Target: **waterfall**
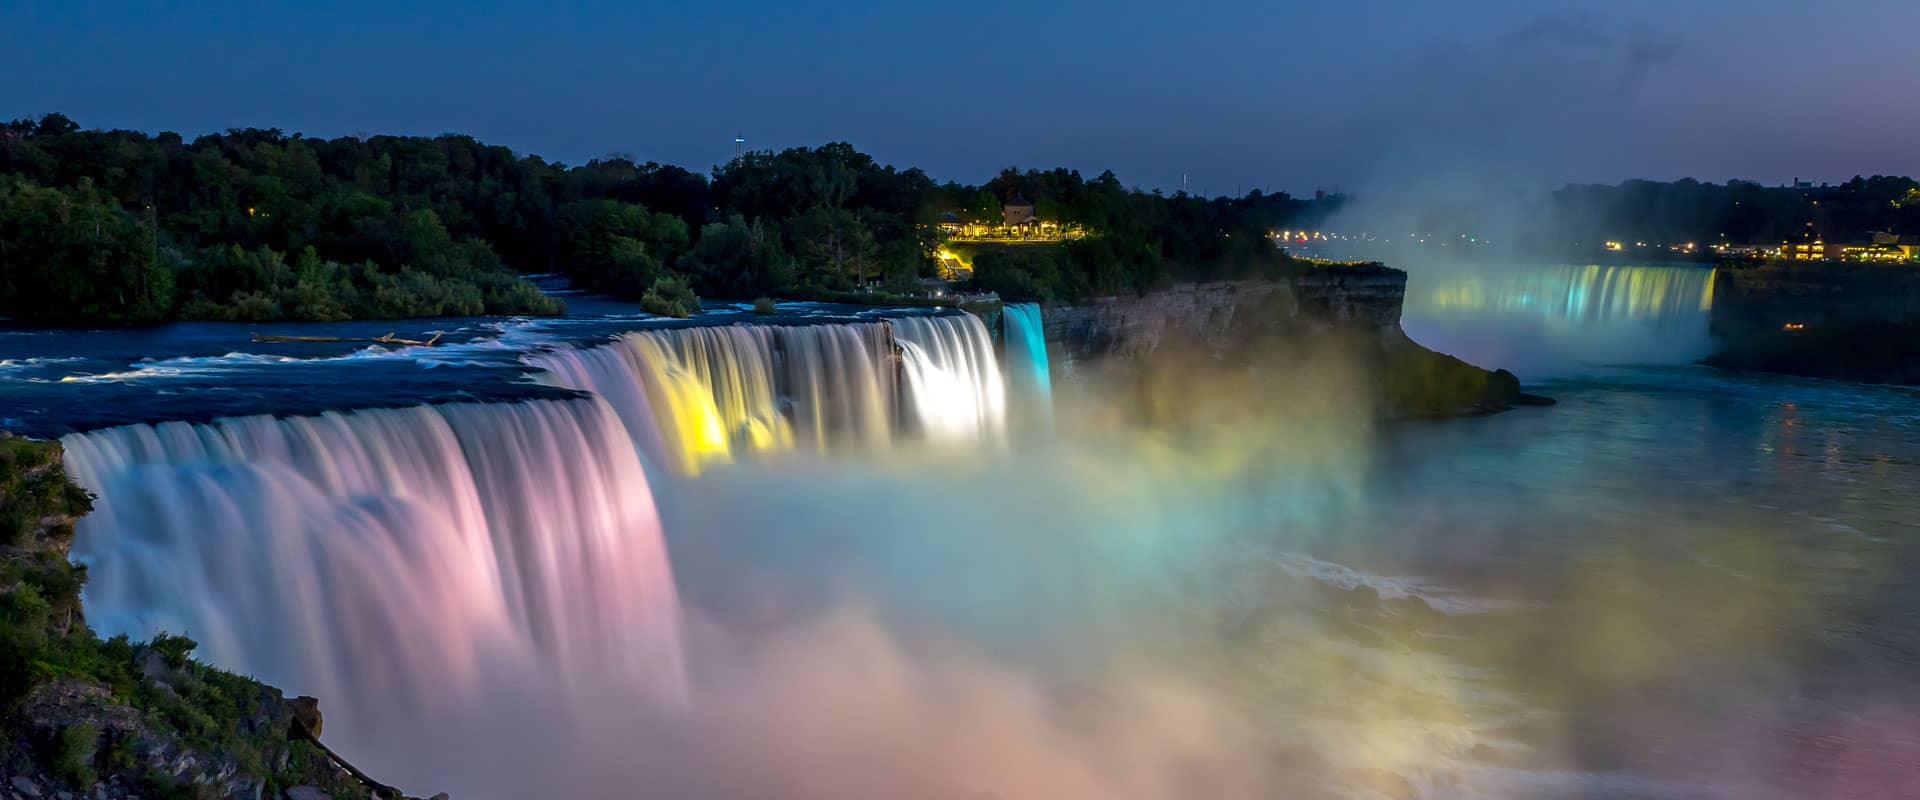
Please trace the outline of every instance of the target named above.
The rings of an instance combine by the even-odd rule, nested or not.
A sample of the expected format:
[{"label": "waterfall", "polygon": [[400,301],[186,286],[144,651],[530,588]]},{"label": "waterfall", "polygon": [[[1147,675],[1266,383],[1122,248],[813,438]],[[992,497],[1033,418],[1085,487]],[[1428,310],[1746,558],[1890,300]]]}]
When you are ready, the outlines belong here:
[{"label": "waterfall", "polygon": [[631,332],[603,346],[562,348],[528,357],[529,364],[542,370],[540,381],[605,397],[635,437],[635,444],[655,460],[685,474],[697,473],[710,462],[730,460],[735,454],[801,448],[822,454],[839,445],[876,448],[889,443],[894,385],[884,324],[844,324],[840,325],[705,327]]},{"label": "waterfall", "polygon": [[1006,304],[1003,311],[1009,394],[1015,397],[1027,427],[1043,435],[1053,431],[1053,412],[1050,367],[1039,305],[1035,303]]},{"label": "waterfall", "polygon": [[1483,365],[1509,368],[1530,379],[1591,364],[1628,363],[1688,363],[1705,356],[1710,349],[1708,330],[1715,271],[1701,267],[1566,265],[1538,266],[1458,265],[1427,269],[1411,268],[1402,328],[1420,343]]},{"label": "waterfall", "polygon": [[[839,451],[872,452],[890,446],[898,426],[932,440],[968,442],[999,439],[1005,426],[1005,385],[985,325],[970,314],[896,319],[880,323],[685,328],[631,332],[601,346],[559,348],[527,358],[545,383],[591,393],[605,399],[635,436],[635,444],[653,460],[685,475],[747,453],[795,449],[822,454]],[[897,387],[893,347],[900,346],[904,386]],[[905,395],[896,411],[895,394]]]},{"label": "waterfall", "polygon": [[936,441],[996,441],[1004,434],[1006,408],[1005,386],[986,326],[975,316],[967,315],[905,317],[893,321],[894,336],[902,351],[904,381],[909,416],[923,436]]},{"label": "waterfall", "polygon": [[365,732],[442,703],[472,702],[466,694],[486,672],[510,662],[569,675],[592,675],[672,704],[685,700],[678,599],[651,492],[622,423],[605,402],[580,400],[369,410],[301,418],[246,417],[203,424],[168,422],[72,434],[63,440],[74,479],[98,495],[95,511],[80,521],[74,556],[92,566],[86,601],[90,619],[101,631],[143,637],[165,629],[198,639],[202,658],[287,688],[328,698],[330,726]]}]

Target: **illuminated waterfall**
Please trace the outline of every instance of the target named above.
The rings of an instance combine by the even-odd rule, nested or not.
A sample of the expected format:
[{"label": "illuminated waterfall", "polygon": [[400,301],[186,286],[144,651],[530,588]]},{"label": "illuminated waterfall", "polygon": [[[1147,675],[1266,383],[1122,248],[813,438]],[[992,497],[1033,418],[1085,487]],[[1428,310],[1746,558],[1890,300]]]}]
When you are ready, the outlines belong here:
[{"label": "illuminated waterfall", "polygon": [[1023,421],[1039,432],[1051,432],[1053,428],[1053,413],[1050,369],[1040,308],[1037,303],[1006,304],[1003,312],[1009,395],[1017,398]]},{"label": "illuminated waterfall", "polygon": [[965,314],[946,316],[919,316],[893,320],[894,337],[902,352],[902,371],[910,416],[923,436],[935,441],[995,441],[1004,435],[1006,407],[1005,384],[986,327],[976,316]]},{"label": "illuminated waterfall", "polygon": [[1705,356],[1710,349],[1708,330],[1715,271],[1697,267],[1637,266],[1563,266],[1453,265],[1411,269],[1402,327],[1418,342],[1476,363],[1513,369],[1524,377],[1538,377],[1580,365],[1602,363],[1688,363]]},{"label": "illuminated waterfall", "polygon": [[74,477],[98,496],[95,512],[80,521],[74,555],[94,567],[85,597],[91,622],[105,632],[145,636],[165,629],[193,636],[213,663],[328,700],[330,728],[367,732],[443,703],[472,702],[466,694],[488,671],[508,665],[597,677],[673,704],[684,701],[678,598],[648,483],[621,422],[604,402],[581,400],[374,410],[300,418],[247,417],[206,424],[171,422],[73,434],[63,440]]},{"label": "illuminated waterfall", "polygon": [[[880,450],[894,441],[896,425],[936,442],[998,440],[1005,429],[1006,389],[986,326],[973,315],[912,316],[880,323],[686,328],[632,332],[602,346],[564,347],[527,358],[545,383],[595,394],[611,404],[647,455],[683,474],[696,474],[708,464],[752,452],[798,449],[818,453]],[[894,346],[900,347],[899,373],[905,384],[896,388]],[[1037,357],[1044,376],[1044,343]],[[905,399],[897,412],[894,399],[897,393]]]},{"label": "illuminated waterfall", "polygon": [[648,455],[686,474],[698,473],[707,463],[727,460],[737,453],[786,450],[797,447],[821,453],[841,444],[872,449],[887,445],[892,435],[894,382],[886,326],[874,324],[706,327],[632,332],[604,346],[559,349],[530,357],[527,363],[544,371],[540,379],[553,385],[589,392],[608,400]]},{"label": "illuminated waterfall", "polygon": [[1713,270],[1685,267],[1621,266],[1586,265],[1443,272],[1422,276],[1408,298],[1409,305],[1420,310],[1457,308],[1472,311],[1535,314],[1582,323],[1598,323],[1645,320],[1669,322],[1712,310]]}]

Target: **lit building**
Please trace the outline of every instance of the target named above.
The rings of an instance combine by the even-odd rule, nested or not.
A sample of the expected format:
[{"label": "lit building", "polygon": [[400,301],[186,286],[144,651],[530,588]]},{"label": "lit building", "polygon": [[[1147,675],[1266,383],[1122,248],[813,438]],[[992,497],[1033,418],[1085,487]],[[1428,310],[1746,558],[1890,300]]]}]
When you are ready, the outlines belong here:
[{"label": "lit building", "polygon": [[1014,227],[1031,223],[1037,220],[1033,203],[1016,194],[1003,205],[1005,224],[1008,227]]},{"label": "lit building", "polygon": [[1920,235],[1909,234],[1897,235],[1885,232],[1878,232],[1873,235],[1872,243],[1877,246],[1884,246],[1898,249],[1906,259],[1920,259]]},{"label": "lit building", "polygon": [[969,220],[954,212],[943,212],[937,222],[921,227],[937,229],[947,241],[1007,244],[1043,244],[1087,238],[1091,233],[1081,224],[1038,219],[1034,203],[1016,195],[1002,205],[1003,217],[1000,221]]},{"label": "lit building", "polygon": [[1789,242],[1783,243],[1780,257],[1789,260],[1825,260],[1827,256],[1824,242],[1816,239],[1810,242],[1793,243]]},{"label": "lit building", "polygon": [[[1910,257],[1910,251],[1894,244],[1870,244],[1868,245],[1847,245],[1840,248],[1839,256],[1842,260],[1872,262],[1904,262]],[[1915,250],[1920,250],[1920,246],[1909,246]]]}]

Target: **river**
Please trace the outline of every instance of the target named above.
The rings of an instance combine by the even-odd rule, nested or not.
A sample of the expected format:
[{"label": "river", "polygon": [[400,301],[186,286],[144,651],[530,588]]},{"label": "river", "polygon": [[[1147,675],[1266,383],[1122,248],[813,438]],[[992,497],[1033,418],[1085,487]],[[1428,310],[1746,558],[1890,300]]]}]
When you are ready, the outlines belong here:
[{"label": "river", "polygon": [[[1412,270],[1404,323],[1413,338],[1487,366],[1510,366],[1560,405],[1486,417],[1382,426],[1342,403],[1336,377],[1284,376],[1270,386],[1201,385],[1185,398],[1207,424],[1174,436],[1107,429],[1097,407],[1045,404],[1046,428],[1016,424],[1034,398],[1034,337],[1010,330],[1002,365],[966,317],[906,324],[905,400],[891,405],[870,313],[804,306],[783,314],[830,326],[761,335],[676,333],[616,312],[563,321],[485,320],[297,328],[357,336],[453,329],[452,349],[252,344],[237,326],[171,326],[147,332],[0,333],[0,419],[43,435],[64,435],[81,478],[103,494],[75,549],[92,566],[88,618],[105,633],[185,630],[214,662],[323,699],[332,746],[410,791],[469,797],[1385,797],[1694,798],[1911,796],[1920,767],[1920,459],[1920,396],[1910,390],[1722,373],[1700,367],[1711,272],[1652,267]],[[1283,412],[1248,395],[1289,392]],[[755,320],[733,309],[708,322]]]}]

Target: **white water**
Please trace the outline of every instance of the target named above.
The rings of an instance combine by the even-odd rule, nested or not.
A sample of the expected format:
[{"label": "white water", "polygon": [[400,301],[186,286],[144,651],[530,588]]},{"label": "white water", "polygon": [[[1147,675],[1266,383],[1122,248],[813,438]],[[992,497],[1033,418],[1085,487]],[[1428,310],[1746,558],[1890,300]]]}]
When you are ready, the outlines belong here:
[{"label": "white water", "polygon": [[1715,272],[1707,267],[1436,264],[1411,266],[1402,325],[1410,337],[1435,350],[1452,354],[1487,368],[1506,368],[1528,380],[1582,373],[1594,365],[1633,364],[1687,364],[1710,353],[1709,323]]},{"label": "white water", "polygon": [[[636,332],[601,347],[559,349],[529,357],[547,381],[595,395],[583,400],[379,409],[296,418],[244,417],[203,424],[167,422],[73,434],[64,440],[75,479],[99,495],[96,511],[82,522],[74,555],[95,567],[87,601],[99,630],[143,637],[167,629],[199,639],[203,658],[295,691],[334,698],[345,739],[470,698],[475,689],[529,669],[559,670],[583,686],[624,687],[672,706],[685,698],[678,598],[642,454],[690,475],[712,462],[756,451],[885,448],[896,436],[894,332],[888,323],[772,327],[737,326]],[[934,439],[979,441],[998,436],[1004,425],[1004,388],[984,325],[970,316],[902,320],[909,397],[904,425]]]},{"label": "white water", "polygon": [[95,511],[80,523],[74,554],[93,569],[86,597],[93,624],[104,633],[184,632],[202,643],[201,657],[296,692],[333,698],[329,728],[350,739],[467,701],[489,672],[510,664],[587,675],[671,706],[685,701],[678,600],[651,492],[622,424],[603,402],[588,400],[374,410],[307,418],[247,417],[203,425],[169,422],[70,435],[63,440],[75,479],[99,495]]},{"label": "white water", "polygon": [[1006,388],[986,327],[973,315],[901,318],[893,321],[894,336],[902,351],[906,401],[918,430],[934,441],[999,441],[1005,434]]},{"label": "white water", "polygon": [[838,325],[710,327],[633,332],[603,346],[559,349],[528,358],[546,383],[600,395],[611,403],[648,455],[684,474],[696,473],[710,463],[728,461],[738,454],[799,448],[823,454],[837,447],[883,448],[891,441],[894,387],[884,324],[844,324]]},{"label": "white water", "polygon": [[[594,393],[611,403],[648,456],[682,474],[697,474],[707,466],[749,453],[797,450],[822,455],[840,451],[873,452],[888,448],[903,430],[933,441],[967,443],[998,440],[1005,430],[1006,388],[986,327],[975,316],[959,315],[897,319],[882,323],[687,328],[633,332],[603,346],[559,348],[527,358],[544,383]],[[898,374],[892,352],[895,343],[901,350]]]}]

